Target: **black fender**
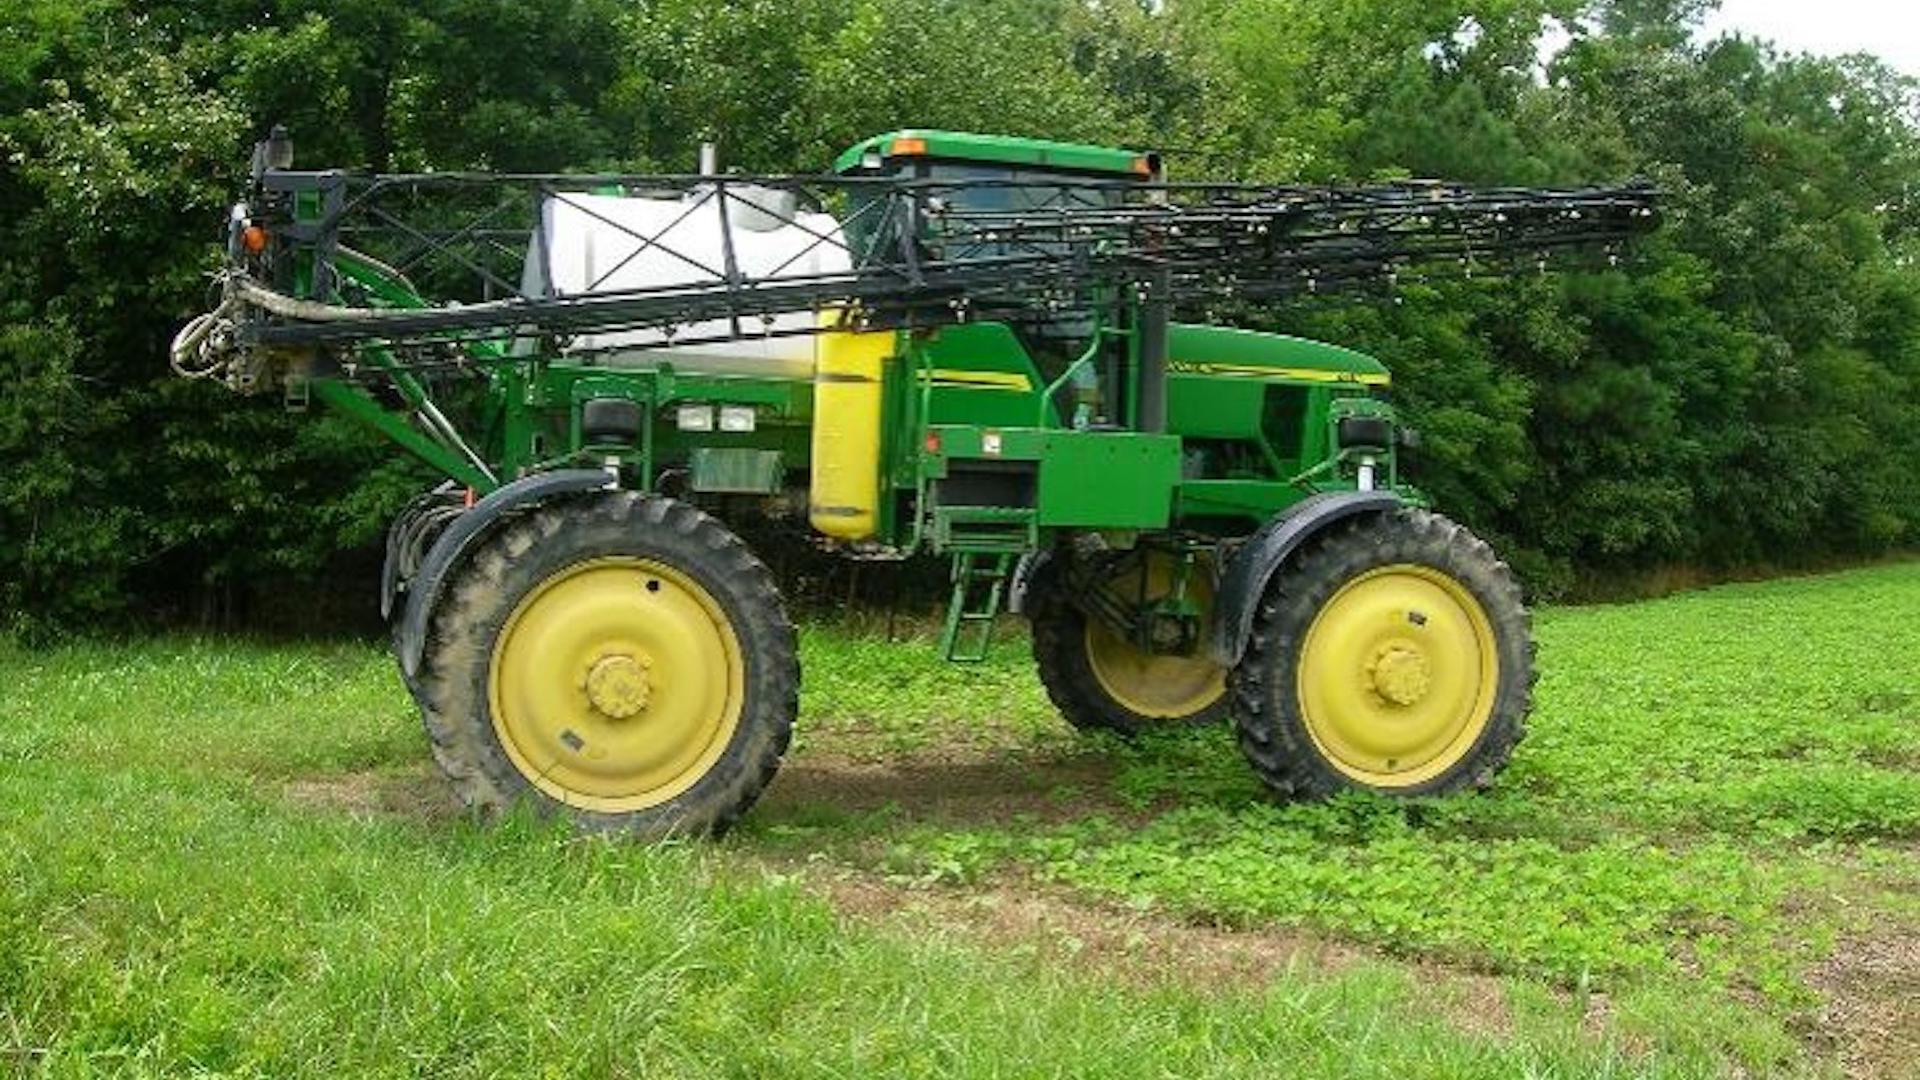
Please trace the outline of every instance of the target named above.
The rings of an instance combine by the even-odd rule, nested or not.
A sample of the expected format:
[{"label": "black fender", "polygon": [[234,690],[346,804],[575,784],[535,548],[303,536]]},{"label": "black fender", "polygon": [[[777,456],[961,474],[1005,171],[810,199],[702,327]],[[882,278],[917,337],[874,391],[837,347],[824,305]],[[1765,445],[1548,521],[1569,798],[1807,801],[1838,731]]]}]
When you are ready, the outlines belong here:
[{"label": "black fender", "polygon": [[555,497],[616,488],[617,480],[605,470],[565,469],[538,473],[508,483],[484,497],[445,528],[428,551],[407,590],[407,601],[394,635],[402,671],[410,678],[417,676],[430,618],[451,573],[476,544],[485,538],[508,514],[530,508]]},{"label": "black fender", "polygon": [[1385,512],[1405,505],[1403,498],[1390,490],[1325,492],[1307,497],[1280,513],[1241,544],[1224,569],[1216,600],[1210,647],[1214,660],[1229,668],[1238,664],[1244,651],[1259,604],[1275,571],[1309,538],[1330,524],[1362,514]]}]

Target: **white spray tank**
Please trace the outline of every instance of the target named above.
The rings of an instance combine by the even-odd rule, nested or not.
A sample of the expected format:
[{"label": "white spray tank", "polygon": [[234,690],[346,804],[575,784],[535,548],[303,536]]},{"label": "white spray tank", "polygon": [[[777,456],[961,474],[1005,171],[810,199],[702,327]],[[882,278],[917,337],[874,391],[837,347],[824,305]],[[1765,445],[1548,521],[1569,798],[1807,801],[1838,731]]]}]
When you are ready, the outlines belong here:
[{"label": "white spray tank", "polygon": [[[703,284],[724,280],[725,254],[723,235],[730,232],[736,268],[745,277],[766,280],[846,272],[852,268],[838,222],[829,214],[800,210],[795,192],[730,182],[723,187],[703,185],[674,200],[566,192],[542,199],[539,223],[523,270],[522,291],[529,296],[579,295],[649,287]],[[808,379],[812,377],[816,344],[807,331],[816,327],[816,313],[806,310],[743,319],[743,329],[757,337],[700,345],[670,344],[728,333],[728,319],[695,322],[675,327],[671,339],[661,329],[627,329],[582,335],[569,342],[570,353],[594,352],[607,366],[652,368],[665,361],[682,370]],[[717,153],[710,142],[701,146],[700,174],[717,177]]]}]

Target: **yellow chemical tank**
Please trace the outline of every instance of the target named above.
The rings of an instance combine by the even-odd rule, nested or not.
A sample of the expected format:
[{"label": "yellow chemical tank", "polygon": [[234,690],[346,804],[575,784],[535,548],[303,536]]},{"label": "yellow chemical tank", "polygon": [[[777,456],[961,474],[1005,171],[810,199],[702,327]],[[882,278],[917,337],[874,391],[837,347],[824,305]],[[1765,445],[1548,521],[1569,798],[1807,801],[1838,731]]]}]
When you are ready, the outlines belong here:
[{"label": "yellow chemical tank", "polygon": [[822,534],[849,541],[872,537],[878,528],[883,362],[895,352],[895,331],[856,332],[841,329],[843,314],[830,311],[821,315],[823,326],[837,327],[817,334],[809,502],[809,522]]}]

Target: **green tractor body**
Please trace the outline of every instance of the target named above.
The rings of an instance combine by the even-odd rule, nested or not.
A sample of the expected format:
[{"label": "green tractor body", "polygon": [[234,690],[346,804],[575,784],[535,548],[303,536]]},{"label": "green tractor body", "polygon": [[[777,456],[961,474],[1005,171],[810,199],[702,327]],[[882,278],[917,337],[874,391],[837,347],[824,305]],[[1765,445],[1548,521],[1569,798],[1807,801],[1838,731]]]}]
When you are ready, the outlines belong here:
[{"label": "green tractor body", "polygon": [[[815,543],[855,559],[947,556],[954,572],[941,646],[950,659],[979,659],[1007,602],[1031,619],[1042,679],[1070,722],[1124,732],[1231,715],[1250,762],[1278,792],[1311,797],[1349,786],[1412,795],[1485,782],[1519,739],[1531,673],[1524,610],[1506,566],[1403,482],[1386,367],[1335,344],[1172,319],[1196,298],[1253,301],[1394,272],[1411,258],[1452,258],[1455,234],[1496,253],[1521,205],[1410,193],[1344,198],[1169,186],[1153,154],[1004,137],[907,129],[862,141],[811,187],[780,178],[427,177],[379,178],[292,171],[280,142],[261,144],[252,198],[234,212],[226,304],[181,332],[175,366],[355,416],[446,476],[394,523],[385,589],[401,663],[443,766],[470,803],[499,806],[527,796],[595,824],[646,832],[722,828],[751,803],[784,752],[797,683],[790,629],[762,565],[721,523],[762,516],[804,521]],[[1590,241],[1583,219],[1646,216],[1631,190],[1555,204],[1511,249]],[[379,202],[437,206],[412,221]]]}]

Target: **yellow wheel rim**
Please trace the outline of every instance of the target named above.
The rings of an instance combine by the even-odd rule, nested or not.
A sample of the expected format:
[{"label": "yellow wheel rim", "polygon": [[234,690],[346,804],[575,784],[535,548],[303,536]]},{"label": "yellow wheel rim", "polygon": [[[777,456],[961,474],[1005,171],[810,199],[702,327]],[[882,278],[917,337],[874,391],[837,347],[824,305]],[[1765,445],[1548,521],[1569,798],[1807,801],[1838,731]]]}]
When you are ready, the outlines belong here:
[{"label": "yellow wheel rim", "polygon": [[513,765],[540,791],[564,804],[611,814],[655,807],[683,793],[707,773],[732,739],[742,712],[745,678],[741,648],[729,619],[706,589],[674,567],[638,557],[614,557],[583,562],[553,575],[520,601],[503,626],[493,653],[488,690],[494,732]]},{"label": "yellow wheel rim", "polygon": [[[1144,652],[1102,622],[1089,618],[1086,623],[1085,644],[1089,665],[1097,683],[1114,702],[1137,715],[1154,719],[1182,719],[1196,715],[1218,702],[1226,691],[1225,670],[1205,656],[1205,641],[1196,656],[1161,655]],[[1171,557],[1147,557],[1148,600],[1166,598],[1172,587]],[[1203,623],[1212,609],[1213,595],[1209,576],[1196,568],[1187,581],[1188,594],[1201,609]],[[1113,581],[1113,588],[1123,595],[1137,595],[1141,569],[1137,566]]]},{"label": "yellow wheel rim", "polygon": [[1431,567],[1401,564],[1376,568],[1349,581],[1323,605],[1307,631],[1297,669],[1298,696],[1306,729],[1327,762],[1346,776],[1377,789],[1417,786],[1447,772],[1471,750],[1492,716],[1499,664],[1492,624],[1480,602],[1455,578]]}]

